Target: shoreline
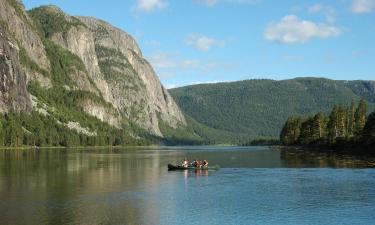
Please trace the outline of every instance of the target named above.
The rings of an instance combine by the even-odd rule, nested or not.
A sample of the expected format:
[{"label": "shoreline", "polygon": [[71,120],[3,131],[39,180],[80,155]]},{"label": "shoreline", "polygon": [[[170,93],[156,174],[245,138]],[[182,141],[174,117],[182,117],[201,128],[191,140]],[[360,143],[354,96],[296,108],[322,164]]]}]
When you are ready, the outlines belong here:
[{"label": "shoreline", "polygon": [[0,147],[0,151],[3,150],[34,150],[55,149],[116,149],[137,148],[150,148],[171,147],[249,147],[251,146],[231,145],[224,145],[220,144],[218,145],[150,145],[122,146],[74,146],[70,147],[58,146],[53,146],[49,147],[47,146],[39,147],[35,146],[11,147]]},{"label": "shoreline", "polygon": [[279,147],[286,150],[290,149],[306,151],[313,152],[325,153],[330,154],[340,154],[344,155],[361,156],[375,156],[375,151],[371,151],[371,150],[365,147],[356,147],[356,148],[351,146],[347,147],[339,146],[306,146],[296,145],[290,146],[281,145],[277,146]]}]

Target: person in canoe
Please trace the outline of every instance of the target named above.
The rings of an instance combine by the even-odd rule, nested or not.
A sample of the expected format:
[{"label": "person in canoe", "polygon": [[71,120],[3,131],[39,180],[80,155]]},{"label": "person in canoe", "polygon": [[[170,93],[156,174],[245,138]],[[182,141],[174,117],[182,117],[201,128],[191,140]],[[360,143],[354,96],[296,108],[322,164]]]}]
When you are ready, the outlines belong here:
[{"label": "person in canoe", "polygon": [[202,166],[204,167],[208,167],[208,161],[207,160],[203,160]]},{"label": "person in canoe", "polygon": [[185,158],[182,163],[182,166],[186,168],[188,167],[189,163],[187,159]]},{"label": "person in canoe", "polygon": [[200,168],[202,163],[200,162],[202,161],[194,160],[193,165],[194,167],[199,168]]}]

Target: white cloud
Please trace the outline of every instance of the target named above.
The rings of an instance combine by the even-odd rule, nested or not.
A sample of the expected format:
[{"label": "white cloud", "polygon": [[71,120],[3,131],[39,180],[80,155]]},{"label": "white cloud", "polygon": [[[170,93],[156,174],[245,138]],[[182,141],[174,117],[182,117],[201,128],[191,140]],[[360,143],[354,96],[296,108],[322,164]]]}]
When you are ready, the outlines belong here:
[{"label": "white cloud", "polygon": [[151,12],[151,11],[164,9],[167,7],[167,3],[163,0],[137,0],[136,7],[138,10],[146,12]]},{"label": "white cloud", "polygon": [[232,70],[235,65],[229,62],[221,62],[217,60],[212,60],[206,59],[208,60],[186,59],[180,59],[179,54],[175,52],[158,52],[146,57],[161,79],[168,79],[180,73],[185,72],[191,73],[194,72],[198,72],[209,73],[213,71],[220,70],[220,71],[225,70]]},{"label": "white cloud", "polygon": [[186,42],[187,44],[191,46],[193,46],[198,50],[204,52],[206,52],[210,50],[213,46],[218,46],[223,47],[225,46],[225,42],[212,38],[195,34],[191,34],[187,37]]},{"label": "white cloud", "polygon": [[375,0],[353,0],[350,9],[352,13],[359,13],[357,14],[364,13],[368,13],[373,11],[375,7]]},{"label": "white cloud", "polygon": [[211,71],[219,67],[219,65],[221,66],[225,66],[229,67],[229,65],[227,64],[220,64],[215,61],[196,60],[192,59],[178,60],[175,53],[165,52],[160,52],[155,54],[154,54],[149,57],[147,57],[149,61],[154,68],[159,71],[164,70],[174,69],[193,70],[197,70],[207,72]]},{"label": "white cloud", "polygon": [[210,7],[211,7],[219,3],[226,3],[243,4],[256,4],[261,2],[263,0],[194,0],[200,4]]},{"label": "white cloud", "polygon": [[264,33],[265,38],[270,41],[274,41],[286,44],[304,43],[308,41],[313,38],[327,38],[337,36],[341,34],[341,29],[337,27],[328,25],[323,23],[319,24],[309,21],[304,20],[300,20],[297,16],[293,15],[287,15],[278,22],[273,22],[268,25]]}]

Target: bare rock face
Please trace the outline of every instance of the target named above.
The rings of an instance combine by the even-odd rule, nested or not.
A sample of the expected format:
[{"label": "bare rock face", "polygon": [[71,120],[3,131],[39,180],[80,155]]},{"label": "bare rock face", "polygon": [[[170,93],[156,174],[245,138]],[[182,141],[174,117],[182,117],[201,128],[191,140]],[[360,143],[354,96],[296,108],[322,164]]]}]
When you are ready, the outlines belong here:
[{"label": "bare rock face", "polygon": [[[58,68],[54,56],[54,48],[61,55],[67,55],[71,58],[77,57],[75,62],[82,61],[84,68],[75,65],[64,70],[68,71],[69,83],[65,85],[60,79],[58,84],[70,91],[82,91],[95,97],[82,100],[82,108],[86,113],[99,119],[119,129],[124,121],[133,123],[155,135],[163,136],[160,127],[161,123],[174,128],[186,126],[185,118],[168,92],[161,84],[151,65],[145,60],[135,40],[128,34],[98,19],[86,17],[73,17],[66,14],[57,7],[49,6],[39,8],[26,13],[21,3],[17,0],[0,0],[0,25],[1,29],[0,50],[1,93],[0,106],[0,113],[12,109],[19,111],[29,111],[32,107],[31,101],[25,85],[31,81],[36,81],[43,89],[52,89],[56,83],[54,69]],[[101,101],[91,101],[96,98]],[[60,52],[60,46],[64,49]]]},{"label": "bare rock face", "polygon": [[[114,108],[118,110],[121,115],[145,129],[156,135],[162,136],[159,126],[160,121],[173,128],[186,125],[186,121],[180,110],[168,92],[161,84],[151,65],[143,58],[140,50],[134,39],[129,35],[122,31],[113,27],[107,23],[97,19],[88,17],[74,17],[81,21],[82,25],[72,26],[67,32],[54,34],[51,39],[59,45],[79,56],[84,63],[90,77],[94,82],[100,93],[106,101],[112,104]],[[65,15],[66,20],[73,20],[73,18]],[[115,123],[116,120],[111,120]]]},{"label": "bare rock face", "polygon": [[37,63],[40,67],[44,69],[49,70],[50,64],[45,52],[43,44],[40,37],[37,33],[36,29],[31,20],[28,16],[20,2],[15,0],[0,0],[0,19],[3,24],[6,24],[9,30],[15,37],[19,42],[20,47],[24,48],[27,53],[31,59]]},{"label": "bare rock face", "polygon": [[19,112],[22,111],[30,111],[32,107],[31,105],[31,101],[26,89],[26,76],[24,72],[23,72],[19,63],[18,48],[16,44],[11,41],[7,36],[4,29],[0,26],[0,113],[6,112],[11,110]]}]

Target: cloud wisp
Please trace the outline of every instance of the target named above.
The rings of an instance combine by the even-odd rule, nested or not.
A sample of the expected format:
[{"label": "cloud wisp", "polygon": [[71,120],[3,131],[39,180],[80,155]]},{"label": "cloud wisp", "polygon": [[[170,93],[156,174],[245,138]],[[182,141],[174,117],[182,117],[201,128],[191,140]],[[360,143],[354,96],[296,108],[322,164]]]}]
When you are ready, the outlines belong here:
[{"label": "cloud wisp", "polygon": [[167,7],[167,3],[163,0],[137,0],[136,6],[135,8],[140,11],[147,12],[152,12],[152,11],[165,9]]},{"label": "cloud wisp", "polygon": [[311,14],[322,14],[325,16],[327,23],[333,24],[336,20],[336,11],[333,7],[328,5],[323,5],[318,3],[313,5],[308,8],[308,12]]},{"label": "cloud wisp", "polygon": [[187,44],[194,47],[197,50],[202,52],[206,52],[210,50],[211,50],[211,48],[215,46],[224,47],[225,45],[225,41],[218,40],[214,38],[209,37],[195,34],[189,34],[186,40],[186,44]]},{"label": "cloud wisp", "polygon": [[375,8],[375,0],[353,0],[351,5],[350,10],[352,13],[360,14],[364,13],[368,13],[372,12]]},{"label": "cloud wisp", "polygon": [[176,58],[178,58],[176,53],[166,52],[159,52],[147,57],[147,58],[154,68],[159,71],[162,70],[178,69],[183,70],[196,70],[204,72],[208,72],[216,69],[221,66],[225,67],[229,67],[231,65],[227,64],[219,63],[213,60],[201,60],[189,59],[181,60]]},{"label": "cloud wisp", "polygon": [[268,25],[265,30],[264,34],[265,40],[273,41],[285,44],[305,43],[314,38],[320,38],[322,39],[332,37],[339,36],[342,32],[340,28],[323,23],[317,24],[311,21],[304,20],[300,20],[297,16],[293,15],[287,15],[278,22],[273,22]]}]

